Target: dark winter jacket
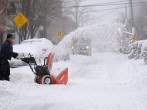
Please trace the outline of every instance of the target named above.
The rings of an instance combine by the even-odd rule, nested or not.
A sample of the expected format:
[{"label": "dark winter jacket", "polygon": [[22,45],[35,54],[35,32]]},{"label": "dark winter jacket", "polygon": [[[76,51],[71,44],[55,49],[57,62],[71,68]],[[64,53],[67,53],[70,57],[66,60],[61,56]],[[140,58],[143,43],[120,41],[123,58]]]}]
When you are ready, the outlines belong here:
[{"label": "dark winter jacket", "polygon": [[18,53],[13,52],[13,50],[12,43],[7,40],[6,40],[1,47],[0,55],[3,56],[4,59],[7,60],[11,60],[11,57],[16,58],[18,54]]}]

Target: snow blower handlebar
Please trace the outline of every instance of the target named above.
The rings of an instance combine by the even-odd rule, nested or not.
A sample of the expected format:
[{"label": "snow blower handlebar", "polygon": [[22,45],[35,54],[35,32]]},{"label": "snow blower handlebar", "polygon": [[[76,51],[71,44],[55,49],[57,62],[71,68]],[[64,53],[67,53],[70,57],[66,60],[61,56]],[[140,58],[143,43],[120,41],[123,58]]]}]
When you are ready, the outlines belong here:
[{"label": "snow blower handlebar", "polygon": [[[29,54],[29,57],[25,57],[23,54],[23,58],[21,58],[22,61],[28,64],[34,74],[35,72],[35,70],[33,70],[36,68],[37,64],[35,59],[29,52],[28,56]],[[45,66],[45,62],[47,58],[44,58],[44,64]],[[34,65],[34,67],[33,69],[32,65]]]},{"label": "snow blower handlebar", "polygon": [[25,57],[23,54],[23,58],[21,58],[22,61],[28,64],[32,64],[37,65],[35,58],[29,53],[29,55],[28,53],[29,57]]},{"label": "snow blower handlebar", "polygon": [[35,72],[32,66],[30,65],[34,65],[34,67],[37,65],[36,61],[34,57],[32,57],[32,56],[29,52],[28,56],[29,54],[29,57],[25,57],[23,54],[23,58],[19,58],[24,62],[27,63],[31,69],[34,74]]},{"label": "snow blower handlebar", "polygon": [[37,65],[37,64],[34,57],[28,57],[24,58],[21,58],[22,61],[28,64],[32,64]]},{"label": "snow blower handlebar", "polygon": [[32,66],[30,65],[34,65],[34,68],[37,64],[34,57],[29,57],[27,58],[21,58],[22,61],[28,64],[34,74],[35,72]]}]

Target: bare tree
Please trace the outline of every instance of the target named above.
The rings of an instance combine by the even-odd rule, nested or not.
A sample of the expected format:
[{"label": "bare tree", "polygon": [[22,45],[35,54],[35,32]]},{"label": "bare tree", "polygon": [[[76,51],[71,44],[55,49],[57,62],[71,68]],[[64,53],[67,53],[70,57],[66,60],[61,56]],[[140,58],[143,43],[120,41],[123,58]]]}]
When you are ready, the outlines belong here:
[{"label": "bare tree", "polygon": [[[45,25],[48,24],[49,21],[47,19],[52,16],[55,15],[56,11],[57,10],[54,10],[58,8],[58,4],[59,0],[20,0],[18,6],[16,6],[16,13],[21,12],[27,17],[28,21],[29,22],[24,25],[24,26],[20,28],[15,25],[12,25],[15,27],[13,27],[17,33],[20,39],[20,41],[30,38],[33,38],[35,35],[37,31],[41,25]],[[10,15],[9,17],[11,21],[14,17],[14,15]]]},{"label": "bare tree", "polygon": [[5,30],[6,18],[6,6],[7,0],[0,0],[0,28]]},{"label": "bare tree", "polygon": [[85,21],[88,20],[89,12],[92,10],[90,8],[84,7],[80,7],[80,6],[82,2],[82,0],[67,0],[69,1],[64,3],[69,6],[63,7],[67,9],[64,10],[68,13],[64,13],[66,14],[70,17],[71,17],[75,24],[75,28],[77,28],[81,25],[84,24]]},{"label": "bare tree", "polygon": [[0,0],[0,14],[1,14],[5,11],[6,7],[6,4],[8,0]]}]

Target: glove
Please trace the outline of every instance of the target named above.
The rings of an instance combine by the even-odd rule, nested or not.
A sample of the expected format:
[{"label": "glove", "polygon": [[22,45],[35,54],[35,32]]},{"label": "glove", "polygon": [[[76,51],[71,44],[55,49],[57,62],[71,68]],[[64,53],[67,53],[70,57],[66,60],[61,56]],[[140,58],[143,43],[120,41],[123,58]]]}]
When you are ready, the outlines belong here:
[{"label": "glove", "polygon": [[15,58],[19,60],[21,58],[23,58],[23,54],[22,53],[18,53],[17,57]]}]

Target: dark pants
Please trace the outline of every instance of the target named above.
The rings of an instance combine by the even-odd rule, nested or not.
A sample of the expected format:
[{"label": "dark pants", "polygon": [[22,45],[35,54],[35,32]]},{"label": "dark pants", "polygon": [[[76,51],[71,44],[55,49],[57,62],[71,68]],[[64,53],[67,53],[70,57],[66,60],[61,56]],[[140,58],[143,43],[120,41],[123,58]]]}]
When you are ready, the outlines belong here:
[{"label": "dark pants", "polygon": [[0,66],[0,80],[5,80],[9,81],[10,79],[9,80],[10,72],[10,66],[8,61],[3,61],[5,60],[1,61]]}]

